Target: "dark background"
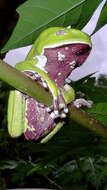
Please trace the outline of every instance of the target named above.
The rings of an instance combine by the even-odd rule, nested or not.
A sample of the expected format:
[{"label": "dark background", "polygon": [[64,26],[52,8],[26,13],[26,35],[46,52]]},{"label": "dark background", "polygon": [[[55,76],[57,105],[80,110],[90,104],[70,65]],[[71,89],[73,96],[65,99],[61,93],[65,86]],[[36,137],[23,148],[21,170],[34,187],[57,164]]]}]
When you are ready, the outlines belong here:
[{"label": "dark background", "polygon": [[[0,0],[0,49],[2,48],[9,38],[18,20],[19,15],[18,14],[16,11],[16,8],[20,5],[26,1],[27,0]],[[5,55],[1,55],[1,59],[3,56]]]}]

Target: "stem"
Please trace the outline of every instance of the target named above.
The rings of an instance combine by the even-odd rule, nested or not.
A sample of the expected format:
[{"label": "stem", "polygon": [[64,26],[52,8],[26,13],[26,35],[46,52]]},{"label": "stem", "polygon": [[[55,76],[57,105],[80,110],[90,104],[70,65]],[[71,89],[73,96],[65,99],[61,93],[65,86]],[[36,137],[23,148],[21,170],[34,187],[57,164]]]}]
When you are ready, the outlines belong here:
[{"label": "stem", "polygon": [[17,70],[11,66],[4,62],[0,60],[0,79],[1,79],[16,89],[32,97],[40,102],[41,102],[47,105],[51,105],[52,103],[52,98],[46,90],[42,87],[35,81],[28,77],[23,73]]},{"label": "stem", "polygon": [[69,114],[70,118],[79,124],[89,129],[100,136],[104,138],[107,138],[107,126],[106,126],[102,124],[98,121],[94,119],[88,114],[84,111],[78,108],[77,108],[72,104],[70,105],[69,106]]}]

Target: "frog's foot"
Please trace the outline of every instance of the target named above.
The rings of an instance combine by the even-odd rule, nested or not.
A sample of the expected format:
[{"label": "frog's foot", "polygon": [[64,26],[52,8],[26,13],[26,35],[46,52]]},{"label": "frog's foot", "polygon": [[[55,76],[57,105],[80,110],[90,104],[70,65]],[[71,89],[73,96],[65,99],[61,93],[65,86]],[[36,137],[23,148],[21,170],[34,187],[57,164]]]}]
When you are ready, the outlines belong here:
[{"label": "frog's foot", "polygon": [[68,109],[66,104],[64,103],[66,102],[61,102],[59,101],[63,98],[60,99],[59,97],[58,99],[54,101],[52,106],[46,108],[46,110],[50,115],[53,119],[61,118],[65,118],[67,113],[68,113]]},{"label": "frog's foot", "polygon": [[51,112],[51,117],[55,119],[59,117],[60,118],[65,118],[68,112],[67,104],[66,103],[64,99],[63,92],[63,91],[60,87],[59,90],[59,95],[57,97],[53,98],[53,105],[52,105],[49,107],[47,107],[47,110],[50,114]]},{"label": "frog's foot", "polygon": [[78,108],[82,106],[85,106],[89,108],[91,108],[93,104],[93,101],[89,100],[86,100],[82,98],[78,99],[77,99],[72,103]]}]

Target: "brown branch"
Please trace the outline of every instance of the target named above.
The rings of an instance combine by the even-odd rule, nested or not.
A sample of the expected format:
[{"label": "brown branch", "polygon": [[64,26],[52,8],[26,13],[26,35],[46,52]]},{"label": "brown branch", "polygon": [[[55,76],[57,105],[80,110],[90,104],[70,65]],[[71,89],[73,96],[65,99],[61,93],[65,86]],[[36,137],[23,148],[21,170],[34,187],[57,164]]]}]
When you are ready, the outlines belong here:
[{"label": "brown branch", "polygon": [[85,126],[83,127],[87,128],[95,133],[100,136],[104,138],[107,138],[107,126],[104,125],[90,116],[89,114],[82,110],[76,107],[72,104],[70,105],[69,106],[69,114],[70,118],[82,126]]}]

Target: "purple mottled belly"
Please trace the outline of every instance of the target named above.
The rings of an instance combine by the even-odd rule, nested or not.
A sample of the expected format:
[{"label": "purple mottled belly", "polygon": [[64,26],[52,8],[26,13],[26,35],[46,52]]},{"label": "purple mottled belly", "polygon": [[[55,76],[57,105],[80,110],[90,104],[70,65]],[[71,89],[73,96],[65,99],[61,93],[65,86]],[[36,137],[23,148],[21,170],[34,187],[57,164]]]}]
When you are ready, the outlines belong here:
[{"label": "purple mottled belly", "polygon": [[41,137],[54,127],[54,120],[47,111],[46,108],[46,107],[39,103],[35,100],[32,98],[28,98],[26,104],[27,104],[26,106],[27,110],[26,108],[26,114],[27,124],[29,127],[25,132],[24,134],[27,139],[32,139],[30,140],[34,139],[36,140],[40,137]]}]

